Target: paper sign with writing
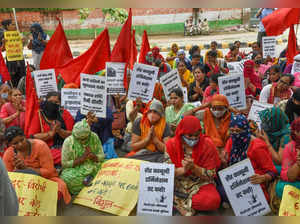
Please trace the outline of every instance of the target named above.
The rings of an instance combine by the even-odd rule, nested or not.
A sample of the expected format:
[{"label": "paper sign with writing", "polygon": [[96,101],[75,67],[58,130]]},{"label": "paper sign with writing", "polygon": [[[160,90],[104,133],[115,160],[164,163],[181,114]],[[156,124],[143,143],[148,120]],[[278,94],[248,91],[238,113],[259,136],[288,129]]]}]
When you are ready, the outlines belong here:
[{"label": "paper sign with writing", "polygon": [[85,115],[90,111],[95,113],[96,116],[102,118],[106,118],[106,107],[107,103],[106,84],[106,79],[107,78],[98,76],[85,74],[81,74],[81,113]]},{"label": "paper sign with writing", "polygon": [[227,98],[229,102],[230,106],[231,106],[240,110],[242,109],[246,109],[246,99],[244,81],[244,77],[242,72],[241,74],[233,75],[229,75],[223,76],[218,78],[220,94],[225,95]]},{"label": "paper sign with writing", "polygon": [[33,72],[35,83],[37,94],[39,98],[41,97],[45,97],[49,92],[58,91],[56,79],[55,74],[55,70],[53,69],[49,69],[45,70],[37,70]]},{"label": "paper sign with writing", "polygon": [[13,61],[22,60],[24,59],[23,54],[23,45],[21,36],[19,32],[17,31],[6,31],[5,33],[4,31],[5,45],[6,55],[7,61]]},{"label": "paper sign with writing", "polygon": [[243,73],[244,67],[243,63],[241,62],[229,62],[228,61],[227,66],[229,70],[229,74],[231,75],[234,75]]},{"label": "paper sign with writing", "polygon": [[75,199],[74,203],[78,204],[113,214],[121,216],[128,216],[135,206],[137,202],[138,198],[138,194],[140,171],[140,166],[141,160],[138,160],[121,158],[119,159],[112,159],[107,161],[103,163],[100,170],[92,182],[92,186],[83,188],[79,195]]},{"label": "paper sign with writing", "polygon": [[173,70],[172,70],[168,73],[164,75],[160,78],[160,82],[163,88],[164,93],[168,101],[170,98],[170,92],[174,89],[178,88],[182,88],[182,84],[179,76],[178,71],[177,69]]},{"label": "paper sign with writing", "polygon": [[136,98],[140,97],[142,101],[142,102],[147,103],[153,98],[153,94],[158,73],[159,70],[158,67],[142,64],[136,63],[133,70],[133,74],[131,77],[130,86],[129,84],[128,98],[131,100],[136,100]]},{"label": "paper sign with writing", "polygon": [[57,209],[58,189],[58,185],[57,183],[35,175],[12,172],[7,173],[15,189],[19,202],[19,216],[56,216]]},{"label": "paper sign with writing", "polygon": [[184,99],[184,103],[188,103],[188,92],[187,87],[182,87],[183,95]]},{"label": "paper sign with writing", "polygon": [[284,188],[283,194],[280,206],[279,215],[280,216],[300,216],[300,189],[297,188],[290,185],[286,185]]},{"label": "paper sign with writing", "polygon": [[296,74],[294,73],[300,72],[300,62],[294,61],[291,72],[291,74]]},{"label": "paper sign with writing", "polygon": [[174,180],[174,165],[172,164],[153,163],[143,162],[140,167],[140,181],[139,198],[137,210],[138,215],[143,215],[147,214],[152,215],[168,216],[172,216],[173,204]]},{"label": "paper sign with writing", "polygon": [[234,212],[236,216],[260,216],[268,214],[270,212],[270,208],[260,185],[253,185],[250,181],[250,177],[254,175],[254,170],[251,163],[249,159],[246,159],[229,167],[220,171],[219,170],[219,174],[221,181]]},{"label": "paper sign with writing", "polygon": [[272,58],[276,56],[276,37],[274,36],[266,36],[262,38],[263,54],[263,58],[267,58],[267,56],[270,56]]},{"label": "paper sign with writing", "polygon": [[81,95],[81,90],[79,89],[75,89],[63,88],[61,91],[61,104],[64,108],[65,109],[69,111],[73,117],[74,118],[75,118],[78,111],[80,110],[81,106],[81,98],[80,93]]},{"label": "paper sign with writing", "polygon": [[261,124],[261,120],[259,116],[259,112],[266,109],[271,108],[275,105],[264,103],[259,102],[255,100],[254,100],[249,113],[248,118],[250,120],[252,120],[256,122],[259,128],[260,128]]},{"label": "paper sign with writing", "polygon": [[110,62],[106,62],[106,83],[107,93],[108,95],[112,95],[116,94],[125,95],[126,93],[126,91],[124,87],[124,79],[125,63],[118,63]]}]

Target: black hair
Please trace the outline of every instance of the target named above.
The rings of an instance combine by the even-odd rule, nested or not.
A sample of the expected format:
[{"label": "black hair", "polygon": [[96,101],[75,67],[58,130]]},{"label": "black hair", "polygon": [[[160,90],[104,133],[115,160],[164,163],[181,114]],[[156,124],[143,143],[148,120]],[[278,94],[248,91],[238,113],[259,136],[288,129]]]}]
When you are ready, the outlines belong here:
[{"label": "black hair", "polygon": [[238,43],[242,44],[241,43],[238,39],[237,41],[234,41],[234,45]]},{"label": "black hair", "polygon": [[294,93],[293,92],[292,98],[298,101],[300,101],[300,88],[297,88]]},{"label": "black hair", "polygon": [[7,31],[7,27],[11,24],[12,24],[12,19],[6,19],[8,20],[3,20],[1,23],[5,30],[6,29]]},{"label": "black hair", "polygon": [[200,69],[202,73],[205,73],[204,66],[197,64],[199,65],[195,65],[193,68],[193,72],[195,72],[196,69]]},{"label": "black hair", "polygon": [[183,61],[177,61],[176,66],[179,67],[177,66],[181,63],[183,63],[186,68],[186,63]]},{"label": "black hair", "polygon": [[192,55],[192,59],[195,58],[201,58],[201,55],[197,53],[196,53]]},{"label": "black hair", "polygon": [[46,100],[50,99],[49,98],[54,96],[59,98],[60,102],[61,100],[61,96],[60,92],[52,91],[50,92],[48,92],[46,96]]},{"label": "black hair", "polygon": [[35,72],[36,69],[34,65],[30,64],[29,67],[31,67]]},{"label": "black hair", "polygon": [[224,76],[221,74],[212,74],[209,79],[209,81],[217,84],[218,86],[218,78]]},{"label": "black hair", "polygon": [[279,73],[281,69],[280,70],[280,66],[276,64],[277,65],[272,65],[269,70],[269,71],[273,70],[277,73]]},{"label": "black hair", "polygon": [[216,58],[218,54],[217,55],[217,51],[214,50],[210,50],[207,55],[213,57],[215,57]]},{"label": "black hair", "polygon": [[281,78],[284,77],[289,77],[290,79],[289,85],[290,85],[294,82],[295,78],[292,74],[285,73],[287,74],[283,74],[282,73]]},{"label": "black hair", "polygon": [[189,54],[193,56],[196,51],[201,49],[200,48],[198,45],[193,45],[189,51]]},{"label": "black hair", "polygon": [[254,44],[258,45],[259,49],[260,47],[260,43],[258,42],[254,42],[251,44],[251,48]]},{"label": "black hair", "polygon": [[10,127],[9,127],[5,130],[4,137],[8,144],[9,143],[16,137],[19,136],[25,136],[23,131],[20,127],[16,126],[12,126]]},{"label": "black hair", "polygon": [[236,49],[238,48],[234,45],[233,44],[230,48],[230,50],[231,52],[235,50]]},{"label": "black hair", "polygon": [[250,59],[254,60],[257,55],[261,55],[262,54],[258,51],[254,51],[252,55],[252,58]]},{"label": "black hair", "polygon": [[173,89],[170,93],[170,95],[173,93],[175,93],[177,96],[182,98],[183,96],[183,92],[181,88],[177,88]]},{"label": "black hair", "polygon": [[218,46],[218,43],[216,41],[212,41],[211,44],[212,45],[213,44],[217,46]]}]

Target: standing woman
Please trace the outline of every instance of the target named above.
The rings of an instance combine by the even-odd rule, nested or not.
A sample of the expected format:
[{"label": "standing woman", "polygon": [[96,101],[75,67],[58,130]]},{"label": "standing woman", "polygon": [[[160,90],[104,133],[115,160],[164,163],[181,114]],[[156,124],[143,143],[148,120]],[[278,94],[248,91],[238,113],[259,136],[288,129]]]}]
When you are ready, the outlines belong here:
[{"label": "standing woman", "polygon": [[188,95],[190,103],[191,102],[195,102],[199,101],[202,102],[205,89],[209,86],[209,80],[205,74],[204,71],[203,67],[199,66],[194,67],[193,72],[193,73],[195,80],[194,82],[190,84]]}]

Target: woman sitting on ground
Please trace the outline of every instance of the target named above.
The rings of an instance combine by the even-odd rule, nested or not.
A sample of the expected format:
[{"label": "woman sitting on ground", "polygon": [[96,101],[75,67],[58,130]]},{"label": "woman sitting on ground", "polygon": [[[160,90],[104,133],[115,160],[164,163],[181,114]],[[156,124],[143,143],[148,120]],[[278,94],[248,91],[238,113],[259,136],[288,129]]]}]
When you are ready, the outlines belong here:
[{"label": "woman sitting on ground", "polygon": [[83,120],[75,124],[71,135],[64,141],[62,149],[62,166],[63,170],[60,176],[66,183],[71,194],[78,194],[84,186],[89,184],[99,171],[101,164],[104,160],[104,155],[101,143],[98,137],[91,129],[85,118]]},{"label": "woman sitting on ground", "polygon": [[3,160],[9,172],[18,172],[36,175],[38,175],[58,183],[59,198],[63,197],[66,204],[67,204],[71,201],[71,197],[69,193],[66,185],[64,181],[59,178],[54,165],[50,150],[46,143],[40,140],[36,139],[27,139],[24,134],[23,130],[18,127],[8,127],[5,132],[5,138],[7,142],[10,147],[6,151],[4,154]]},{"label": "woman sitting on ground", "polygon": [[2,84],[0,87],[0,112],[1,110],[1,109],[4,104],[9,102],[9,95],[11,94],[9,94],[11,90],[10,86],[6,84]]},{"label": "woman sitting on ground", "polygon": [[209,85],[205,90],[203,96],[202,104],[209,103],[214,95],[219,94],[219,91],[218,78],[224,76],[221,74],[214,74],[210,76],[209,81]]},{"label": "woman sitting on ground", "polygon": [[191,82],[188,93],[189,101],[191,102],[195,102],[199,101],[202,102],[205,89],[209,86],[209,80],[204,72],[204,71],[203,67],[199,66],[197,66],[193,68],[193,74],[195,78],[195,80],[192,84]]},{"label": "woman sitting on ground", "polygon": [[202,134],[201,131],[201,125],[198,119],[193,116],[187,116],[182,119],[177,128],[175,137],[169,140],[166,144],[166,153],[167,163],[175,164],[174,206],[183,216],[189,216],[194,214],[195,210],[202,211],[211,211],[219,208],[221,200],[220,196],[216,189],[214,179],[216,176],[217,169],[220,165],[220,161],[217,150],[209,137]]},{"label": "woman sitting on ground", "polygon": [[177,68],[181,82],[183,87],[187,87],[188,88],[190,84],[194,81],[194,77],[190,70],[188,70],[185,64],[186,63],[182,61],[178,61],[177,64]]}]

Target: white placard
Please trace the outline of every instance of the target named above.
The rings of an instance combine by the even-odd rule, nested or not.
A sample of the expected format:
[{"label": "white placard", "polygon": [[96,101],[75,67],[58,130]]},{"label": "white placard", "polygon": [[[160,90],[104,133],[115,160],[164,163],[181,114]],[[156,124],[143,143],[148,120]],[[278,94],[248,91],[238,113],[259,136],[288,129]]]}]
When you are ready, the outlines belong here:
[{"label": "white placard", "polygon": [[227,98],[229,102],[230,106],[240,110],[245,109],[246,109],[246,99],[244,82],[244,78],[243,73],[240,74],[223,76],[218,78],[219,88],[219,90],[220,94],[225,95]]},{"label": "white placard", "polygon": [[137,215],[153,215],[168,216],[172,216],[173,204],[174,182],[174,177],[175,169],[173,164],[154,163],[144,162],[140,164],[140,173],[139,196],[137,211]]},{"label": "white placard", "polygon": [[48,94],[47,93],[54,91],[56,92],[58,91],[56,79],[55,74],[55,70],[53,69],[48,69],[46,70],[37,70],[32,72],[34,76],[35,84],[38,97],[39,98],[44,97]]},{"label": "white placard", "polygon": [[69,111],[73,117],[74,118],[75,118],[78,111],[80,110],[81,106],[81,90],[79,89],[75,89],[63,88],[61,91],[61,106],[65,107],[63,108]]},{"label": "white placard", "polygon": [[173,70],[172,70],[168,73],[164,75],[160,78],[160,82],[163,88],[165,96],[166,96],[167,100],[171,99],[170,98],[170,94],[172,90],[178,88],[182,88],[182,84],[179,76],[178,71],[177,69]]},{"label": "white placard", "polygon": [[232,75],[240,74],[243,73],[244,68],[244,64],[241,62],[227,62],[227,66],[229,70],[229,74]]},{"label": "white placard", "polygon": [[262,189],[260,185],[258,184],[253,185],[250,181],[250,177],[255,174],[251,163],[249,159],[246,159],[229,167],[218,172],[227,196],[229,200],[234,212],[236,216],[260,216],[268,214],[271,211]]},{"label": "white placard", "polygon": [[90,111],[95,113],[96,117],[102,118],[106,118],[106,112],[107,98],[105,80],[106,82],[106,77],[94,76],[96,75],[81,74],[81,114],[88,115],[86,114]]},{"label": "white placard", "polygon": [[248,117],[248,120],[252,120],[256,122],[259,128],[261,127],[261,120],[259,116],[259,112],[269,108],[271,108],[275,105],[272,104],[262,103],[258,101],[254,100],[251,107]]},{"label": "white placard", "polygon": [[124,87],[124,79],[125,63],[118,63],[110,62],[106,62],[106,81],[107,95],[116,95],[114,94],[126,95],[126,91]]},{"label": "white placard", "polygon": [[294,61],[292,68],[291,73],[292,74],[294,75],[295,73],[300,72],[300,62]]},{"label": "white placard", "polygon": [[158,73],[159,69],[158,67],[142,64],[136,63],[134,66],[133,73],[131,77],[130,86],[129,84],[128,98],[131,100],[136,100],[136,98],[140,97],[142,101],[142,102],[147,103],[153,98],[153,94]]},{"label": "white placard", "polygon": [[271,56],[269,57],[274,58],[276,55],[276,37],[274,36],[266,36],[268,37],[264,37],[262,38],[263,54],[263,58],[267,58],[267,56]]},{"label": "white placard", "polygon": [[188,92],[187,87],[182,87],[183,94],[184,98],[184,103],[188,103]]}]

